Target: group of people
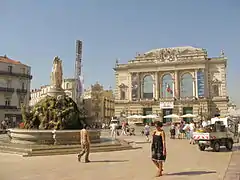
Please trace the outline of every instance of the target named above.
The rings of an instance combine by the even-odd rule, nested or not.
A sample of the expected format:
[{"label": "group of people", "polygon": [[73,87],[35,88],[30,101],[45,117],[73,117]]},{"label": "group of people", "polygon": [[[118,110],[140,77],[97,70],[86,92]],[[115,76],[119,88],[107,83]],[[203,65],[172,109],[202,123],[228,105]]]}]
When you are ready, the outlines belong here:
[{"label": "group of people", "polygon": [[[162,127],[163,127],[163,123],[159,121],[155,122],[155,129],[152,134],[152,142],[151,146],[152,158],[151,156],[152,161],[156,167],[157,171],[156,177],[162,176],[163,168],[163,163],[166,159],[166,142],[165,133]],[[85,163],[89,163],[90,162],[89,158],[90,146],[90,141],[89,134],[87,130],[87,127],[86,124],[80,132],[82,150],[81,151],[78,155],[78,161],[80,162],[83,155],[85,154]],[[150,129],[149,125],[146,125],[145,127],[146,131],[146,135],[148,135],[148,137],[150,133]]]},{"label": "group of people", "polygon": [[190,144],[195,144],[194,140],[193,139],[193,133],[197,127],[197,124],[192,120],[189,122],[181,121],[179,124],[178,122],[172,123],[170,130],[170,138],[173,139],[177,138],[178,139],[185,139],[185,138],[189,140],[190,142]]},{"label": "group of people", "polygon": [[124,136],[131,135],[129,136],[134,135],[135,135],[135,129],[134,127],[130,127],[128,123],[126,122],[122,122],[121,129],[121,133],[119,133],[118,128],[119,125],[116,123],[112,123],[110,126],[111,135],[112,139],[116,139],[117,136],[122,135],[126,135]]}]

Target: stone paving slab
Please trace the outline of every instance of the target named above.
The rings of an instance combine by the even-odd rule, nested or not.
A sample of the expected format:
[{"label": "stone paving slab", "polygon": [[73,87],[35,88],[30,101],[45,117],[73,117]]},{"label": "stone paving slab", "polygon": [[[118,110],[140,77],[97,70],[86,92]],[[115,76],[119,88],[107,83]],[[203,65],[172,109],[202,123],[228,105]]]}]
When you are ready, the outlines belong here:
[{"label": "stone paving slab", "polygon": [[232,153],[231,160],[230,160],[228,168],[225,175],[224,180],[240,180],[240,151],[236,151]]},{"label": "stone paving slab", "polygon": [[92,163],[86,164],[77,162],[76,155],[51,156],[47,157],[39,157],[25,158],[13,155],[0,154],[0,180],[52,180],[56,179],[63,180],[75,180],[79,179],[84,180],[102,179],[107,180],[150,180],[154,179],[173,180],[223,180],[226,171],[231,157],[231,153],[225,151],[217,153],[206,151],[202,152],[198,150],[197,146],[191,145],[185,140],[171,140],[167,139],[167,145],[168,151],[167,160],[164,166],[164,176],[160,178],[156,178],[154,177],[156,170],[150,158],[150,144],[140,144],[143,148],[138,150],[103,153],[95,153],[90,156]]}]

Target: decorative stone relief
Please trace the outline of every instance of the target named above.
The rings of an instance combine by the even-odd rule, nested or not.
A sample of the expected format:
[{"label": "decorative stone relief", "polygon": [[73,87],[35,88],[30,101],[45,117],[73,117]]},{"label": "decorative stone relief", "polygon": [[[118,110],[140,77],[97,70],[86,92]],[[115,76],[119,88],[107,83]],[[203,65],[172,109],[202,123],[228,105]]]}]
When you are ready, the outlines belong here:
[{"label": "decorative stone relief", "polygon": [[213,77],[212,82],[213,84],[217,84],[221,83],[221,81],[215,77]]},{"label": "decorative stone relief", "polygon": [[120,100],[125,100],[126,98],[128,86],[123,83],[122,83],[118,86],[120,90]]},{"label": "decorative stone relief", "polygon": [[119,78],[118,78],[120,82],[125,81],[127,81],[127,76],[126,75],[124,76],[119,76]]},{"label": "decorative stone relief", "polygon": [[177,55],[181,52],[175,49],[165,48],[166,49],[162,49],[154,53],[155,52],[152,52],[148,54],[146,54],[146,57],[149,57],[154,56],[155,58],[160,60],[161,62],[166,61],[176,61],[177,59]]},{"label": "decorative stone relief", "polygon": [[161,62],[168,62],[177,61],[178,59],[181,55],[190,54],[198,54],[205,53],[205,51],[201,48],[196,48],[189,46],[185,47],[181,47],[171,48],[166,48],[156,49],[146,53],[144,55],[145,58],[154,58],[156,63]]}]

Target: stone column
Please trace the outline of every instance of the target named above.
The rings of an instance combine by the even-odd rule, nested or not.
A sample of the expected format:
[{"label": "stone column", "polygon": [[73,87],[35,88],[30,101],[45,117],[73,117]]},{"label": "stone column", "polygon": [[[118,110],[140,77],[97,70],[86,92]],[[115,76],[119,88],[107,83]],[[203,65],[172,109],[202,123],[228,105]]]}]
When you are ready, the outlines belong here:
[{"label": "stone column", "polygon": [[155,96],[154,96],[157,101],[159,98],[159,79],[158,72],[155,72]]},{"label": "stone column", "polygon": [[151,73],[152,78],[153,82],[152,81],[153,87],[152,86],[153,89],[153,99],[156,98],[156,82],[155,84],[156,78],[155,73]]},{"label": "stone column", "polygon": [[136,98],[140,100],[142,97],[142,83],[143,83],[141,79],[141,74],[140,73],[136,73],[138,74],[138,86],[139,84],[138,93],[138,98]]},{"label": "stone column", "polygon": [[158,91],[159,89],[158,95],[159,99],[162,98],[162,74],[161,74],[158,79]]},{"label": "stone column", "polygon": [[173,93],[173,97],[175,97],[175,81],[172,82]]},{"label": "stone column", "polygon": [[196,92],[195,83],[196,85],[195,77],[193,77],[193,83],[192,81],[193,91],[193,96],[195,97],[196,96]]},{"label": "stone column", "polygon": [[129,98],[128,98],[131,102],[132,100],[132,73],[129,73],[128,80],[129,84],[128,82],[128,92]]},{"label": "stone column", "polygon": [[174,94],[176,98],[179,98],[180,93],[179,92],[179,77],[178,73],[180,72],[176,71],[175,70],[174,77]]},{"label": "stone column", "polygon": [[195,97],[198,98],[198,83],[197,74],[198,70],[196,68],[195,72],[194,77],[195,75],[194,81],[195,79]]}]

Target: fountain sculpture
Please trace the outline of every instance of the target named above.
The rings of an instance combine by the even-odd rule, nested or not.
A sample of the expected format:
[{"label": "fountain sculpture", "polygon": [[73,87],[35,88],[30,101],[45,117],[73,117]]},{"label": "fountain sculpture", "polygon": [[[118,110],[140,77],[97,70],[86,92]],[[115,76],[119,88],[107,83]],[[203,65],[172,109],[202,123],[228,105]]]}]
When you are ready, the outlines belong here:
[{"label": "fountain sculpture", "polygon": [[[62,88],[62,78],[63,74],[62,69],[62,61],[56,56],[53,61],[53,66],[51,76],[51,83],[50,90],[47,94],[47,96],[43,97],[31,110],[27,110],[23,105],[22,109],[22,113],[23,123],[22,129],[9,129],[9,133],[12,143],[27,144],[80,144],[80,135],[79,131],[82,127],[83,123],[85,123],[80,117],[80,112],[78,108],[76,103],[69,97],[65,94]],[[96,142],[100,141],[100,131],[94,130],[90,130],[90,139]]]}]

